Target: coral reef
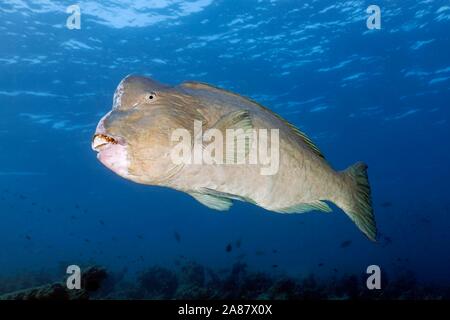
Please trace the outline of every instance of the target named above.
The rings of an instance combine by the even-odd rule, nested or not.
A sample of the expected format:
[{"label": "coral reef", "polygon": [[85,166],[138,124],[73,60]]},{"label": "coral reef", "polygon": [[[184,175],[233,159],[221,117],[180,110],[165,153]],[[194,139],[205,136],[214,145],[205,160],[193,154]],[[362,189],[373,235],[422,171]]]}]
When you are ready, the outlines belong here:
[{"label": "coral reef", "polygon": [[88,299],[101,287],[102,283],[107,277],[107,273],[104,268],[94,267],[89,267],[81,275],[81,290],[69,290],[64,282],[44,285],[16,291],[0,295],[0,300],[84,300]]},{"label": "coral reef", "polygon": [[176,274],[172,271],[168,269],[158,266],[154,266],[149,268],[140,274],[138,278],[138,287],[135,294],[135,298],[142,298],[151,297],[154,299],[168,299],[172,297],[176,291],[178,286],[178,279]]},{"label": "coral reef", "polygon": [[[185,260],[173,268],[158,266],[151,266],[141,271],[135,276],[129,275],[127,269],[117,272],[107,272],[104,268],[91,267],[84,272],[82,290],[68,290],[63,283],[55,283],[18,291],[0,296],[0,299],[50,299],[54,300],[85,299],[150,299],[154,300],[165,299],[204,300],[217,299],[298,300],[320,300],[327,299],[340,300],[345,299],[358,300],[381,299],[385,300],[404,299],[422,300],[427,299],[450,299],[450,286],[437,287],[430,285],[423,285],[416,280],[413,273],[406,271],[395,277],[384,275],[382,285],[383,290],[367,290],[366,285],[366,275],[344,274],[340,276],[334,275],[330,278],[319,278],[313,274],[302,277],[292,277],[278,273],[269,273],[249,270],[245,263],[237,262],[227,270],[213,270],[193,261]],[[11,279],[0,286],[0,290],[11,288]],[[42,281],[49,278],[42,273],[34,278]],[[22,286],[27,281],[21,281]],[[36,279],[29,283],[36,283]]]},{"label": "coral reef", "polygon": [[138,278],[139,298],[152,299],[252,299],[263,300],[267,299],[284,300],[311,300],[332,299],[337,300],[348,299],[357,300],[380,299],[450,299],[450,287],[423,286],[416,281],[413,273],[405,272],[391,280],[385,275],[382,285],[383,290],[368,290],[366,286],[366,275],[354,275],[345,274],[340,277],[334,276],[330,279],[319,279],[313,274],[300,278],[272,274],[261,272],[250,271],[245,263],[237,262],[227,271],[214,271],[191,261],[184,261],[174,270],[158,267],[149,268]]}]

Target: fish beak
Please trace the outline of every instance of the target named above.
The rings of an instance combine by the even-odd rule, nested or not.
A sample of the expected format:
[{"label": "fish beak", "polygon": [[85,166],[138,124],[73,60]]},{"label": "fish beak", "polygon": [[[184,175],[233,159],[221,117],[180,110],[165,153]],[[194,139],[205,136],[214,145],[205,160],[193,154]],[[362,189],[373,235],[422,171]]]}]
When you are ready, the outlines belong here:
[{"label": "fish beak", "polygon": [[108,145],[111,145],[118,144],[118,141],[114,138],[110,136],[103,134],[95,134],[93,137],[91,146],[93,150],[97,152],[101,151],[102,148]]},{"label": "fish beak", "polygon": [[93,137],[91,146],[94,151],[97,152],[96,156],[99,161],[109,169],[121,176],[125,178],[129,178],[129,174],[128,169],[130,165],[130,162],[128,158],[127,144],[125,142],[123,138],[119,137],[111,136],[106,134],[102,131],[98,131]]}]

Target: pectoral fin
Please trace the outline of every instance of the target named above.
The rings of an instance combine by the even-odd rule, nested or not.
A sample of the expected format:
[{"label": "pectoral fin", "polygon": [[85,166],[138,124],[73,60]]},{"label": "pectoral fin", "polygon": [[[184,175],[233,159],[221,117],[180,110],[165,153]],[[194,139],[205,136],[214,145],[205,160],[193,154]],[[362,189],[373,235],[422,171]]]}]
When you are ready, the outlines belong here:
[{"label": "pectoral fin", "polygon": [[[234,130],[235,148],[235,152],[226,153],[225,158],[225,162],[228,164],[233,163],[237,163],[237,159],[245,159],[249,152],[253,142],[254,137],[253,134],[253,126],[251,118],[249,112],[245,110],[239,110],[237,111],[233,111],[219,119],[213,127],[214,128],[220,130],[225,137],[228,129]],[[237,146],[242,146],[244,147],[236,147]]]},{"label": "pectoral fin", "polygon": [[239,111],[234,111],[227,114],[222,117],[218,120],[214,126],[214,128],[218,129],[224,132],[227,129],[241,129],[245,130],[252,129],[253,127],[249,112],[245,110],[237,110]]},{"label": "pectoral fin", "polygon": [[191,192],[190,195],[198,201],[204,205],[212,209],[222,211],[226,211],[232,206],[232,202],[230,199],[222,197],[216,195],[206,194],[198,192]]}]

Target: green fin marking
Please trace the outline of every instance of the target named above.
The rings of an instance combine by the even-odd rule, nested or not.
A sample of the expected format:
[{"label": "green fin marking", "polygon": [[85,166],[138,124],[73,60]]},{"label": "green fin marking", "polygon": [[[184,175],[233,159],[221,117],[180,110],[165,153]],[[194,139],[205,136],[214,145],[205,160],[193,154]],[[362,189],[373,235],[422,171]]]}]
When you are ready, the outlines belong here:
[{"label": "green fin marking", "polygon": [[233,129],[239,129],[248,130],[253,128],[252,121],[249,112],[246,110],[240,110],[231,112],[224,116],[219,119],[213,127],[220,130]]},{"label": "green fin marking", "polygon": [[319,200],[308,203],[301,203],[293,206],[275,210],[276,212],[285,213],[303,213],[315,210],[326,212],[328,213],[332,211],[332,209],[324,202]]},{"label": "green fin marking", "polygon": [[[213,127],[214,128],[219,130],[225,135],[227,129],[231,129],[235,130],[236,135],[235,136],[235,141],[237,141],[237,145],[242,145],[242,143],[245,143],[243,151],[241,148],[235,148],[235,152],[230,154],[226,153],[225,156],[226,156],[225,163],[229,164],[232,163],[237,163],[237,159],[245,159],[249,153],[252,145],[253,139],[253,133],[251,130],[247,135],[247,131],[253,129],[253,124],[249,112],[245,110],[240,110],[236,111],[233,111],[219,119]],[[236,131],[238,129],[242,130]]]},{"label": "green fin marking", "polygon": [[302,142],[306,144],[312,152],[314,152],[318,157],[325,158],[319,149],[306,134],[299,130],[297,127],[290,123],[279,115],[255,101],[251,99],[229,91],[205,83],[193,81],[189,81],[181,84],[181,86],[194,89],[206,89],[213,90],[219,92],[232,96],[236,98],[243,99],[256,105],[272,114],[276,117],[292,130],[295,135],[300,138]]}]

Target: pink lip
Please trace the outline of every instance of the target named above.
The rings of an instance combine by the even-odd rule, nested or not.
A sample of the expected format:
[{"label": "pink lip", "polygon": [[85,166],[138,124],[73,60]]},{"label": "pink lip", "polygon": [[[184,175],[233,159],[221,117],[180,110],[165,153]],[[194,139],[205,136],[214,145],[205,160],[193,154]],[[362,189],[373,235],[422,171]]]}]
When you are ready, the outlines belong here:
[{"label": "pink lip", "polygon": [[119,144],[108,143],[100,146],[94,150],[98,151],[97,157],[100,162],[108,168],[119,175],[126,178],[128,177],[128,171],[129,163],[128,158],[127,147],[123,145]]},{"label": "pink lip", "polygon": [[97,158],[101,163],[114,172],[121,176],[126,178],[128,175],[128,168],[129,164],[126,144],[121,142],[122,139],[118,139],[114,137],[100,133],[96,133],[93,138],[92,143],[92,149],[97,152]]},{"label": "pink lip", "polygon": [[92,139],[91,148],[97,153],[97,157],[100,162],[112,171],[125,178],[129,176],[128,170],[129,164],[127,146],[123,138],[108,134],[104,125],[105,119],[109,116],[111,111],[100,120],[95,133]]}]

